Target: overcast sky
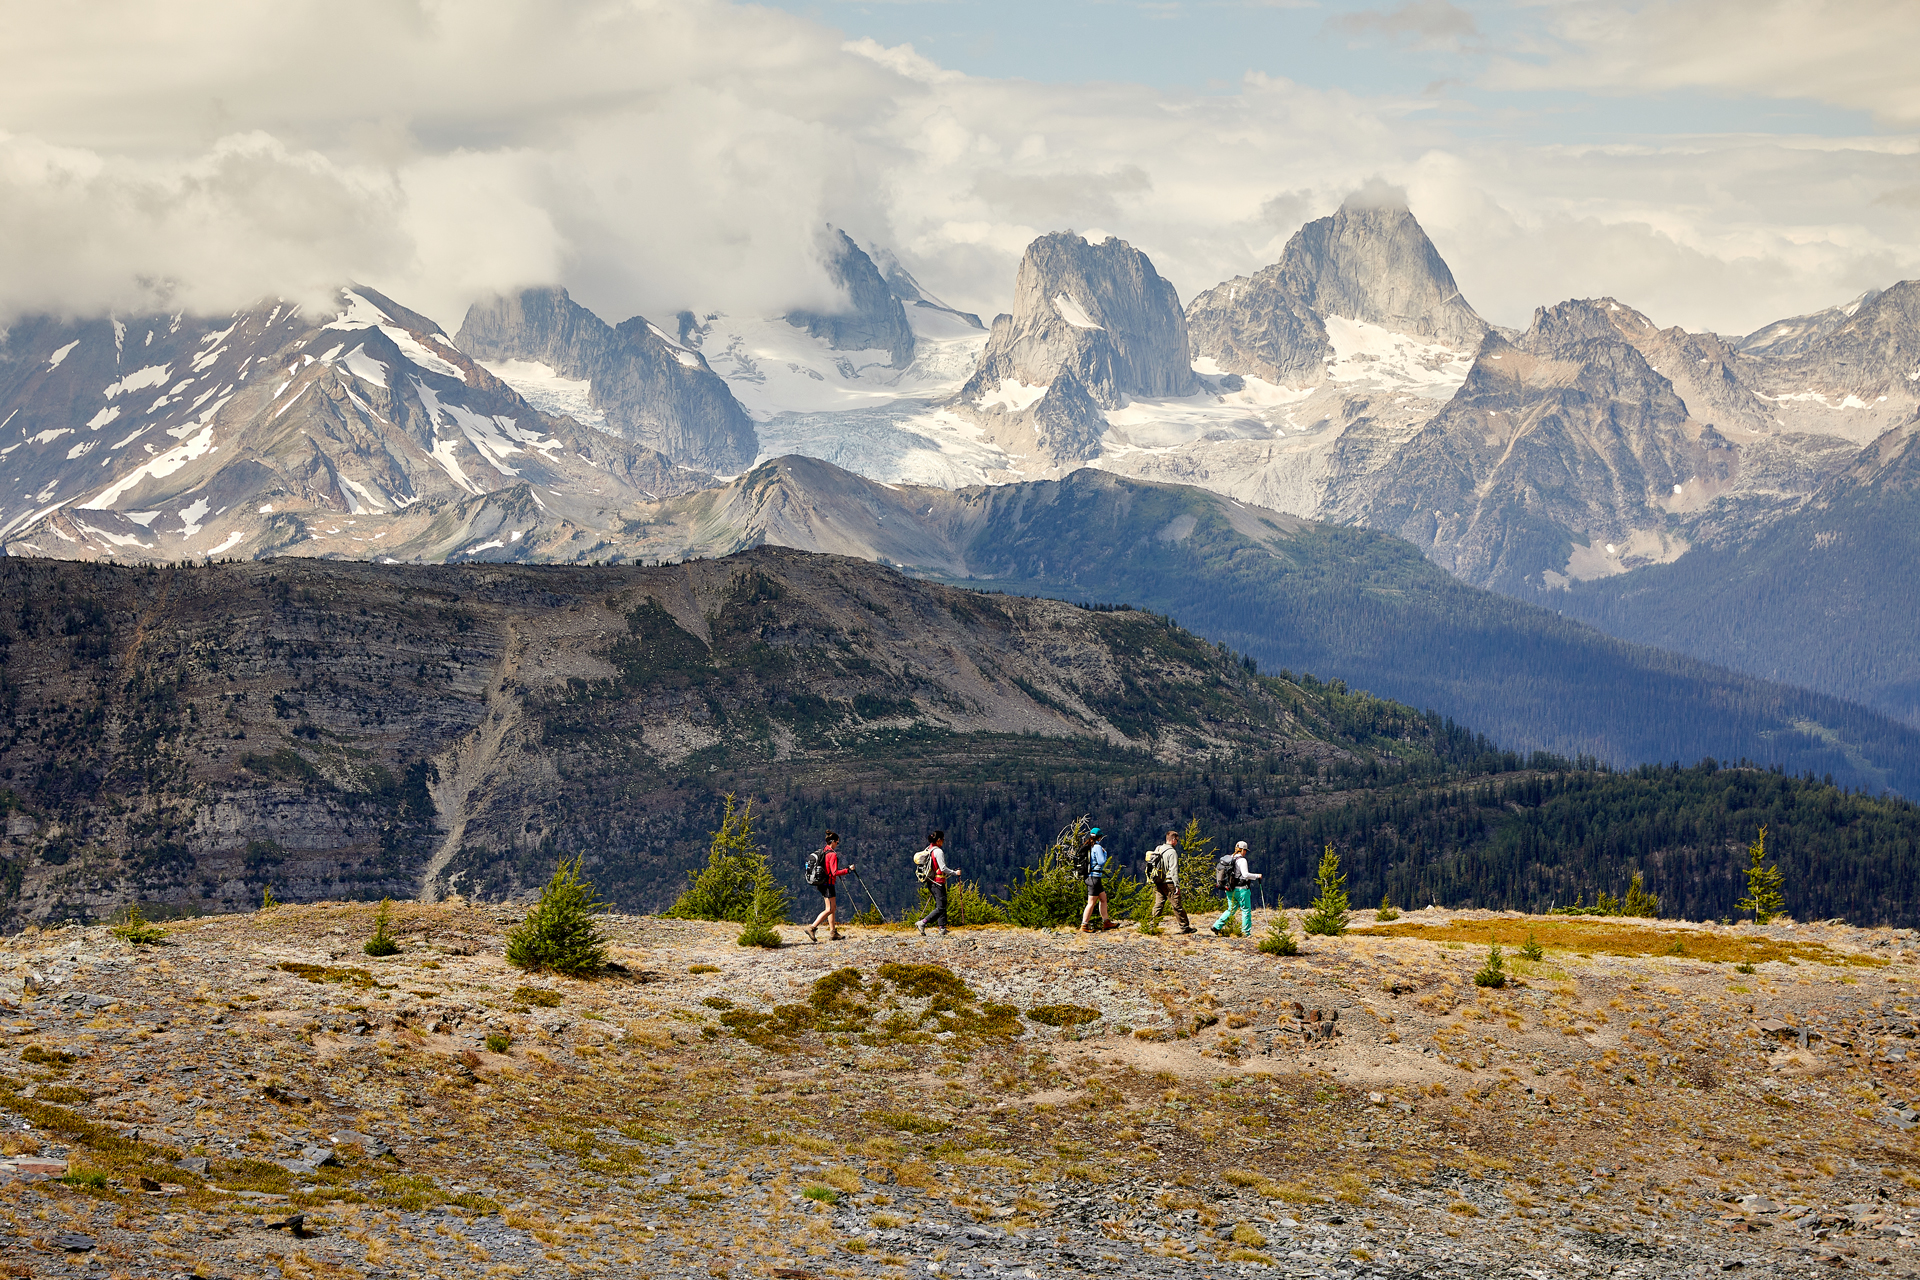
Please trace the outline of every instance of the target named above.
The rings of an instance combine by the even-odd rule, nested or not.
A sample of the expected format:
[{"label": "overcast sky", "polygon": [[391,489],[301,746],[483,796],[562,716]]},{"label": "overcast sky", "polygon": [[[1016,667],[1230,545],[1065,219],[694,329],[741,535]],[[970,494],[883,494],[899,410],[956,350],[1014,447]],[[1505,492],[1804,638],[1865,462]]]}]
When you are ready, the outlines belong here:
[{"label": "overcast sky", "polygon": [[1183,297],[1276,260],[1289,234],[1373,177],[1402,187],[1471,301],[1492,320],[1524,325],[1536,304],[1612,294],[1666,323],[1738,333],[1920,273],[1920,4],[1910,0],[1666,0],[1662,3],[1238,0],[1066,3],[1038,0],[782,1],[779,5],[466,0],[0,4],[0,312],[231,308],[267,293],[314,299],[345,278],[371,283],[452,328],[480,292],[557,281],[609,320],[687,309],[771,313],[827,301],[813,246],[826,222],[897,254],[933,293],[987,316],[1008,306],[1017,256],[1035,234],[1061,228],[1125,238],[1146,251]]}]

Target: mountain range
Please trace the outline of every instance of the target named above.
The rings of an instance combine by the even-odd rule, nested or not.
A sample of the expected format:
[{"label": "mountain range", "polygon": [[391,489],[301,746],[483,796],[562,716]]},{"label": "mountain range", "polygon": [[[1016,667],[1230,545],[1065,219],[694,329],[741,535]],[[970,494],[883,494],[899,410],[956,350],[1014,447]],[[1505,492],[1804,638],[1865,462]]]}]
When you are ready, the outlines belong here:
[{"label": "mountain range", "polygon": [[[1453,579],[1777,684],[1800,685],[1920,726],[1920,639],[1912,623],[1912,440],[1920,419],[1920,282],[1905,282],[1738,337],[1666,328],[1615,298],[1543,305],[1523,331],[1481,319],[1410,209],[1360,198],[1300,228],[1274,264],[1207,289],[1186,304],[1135,245],[1053,232],[1033,241],[1015,274],[1012,309],[988,324],[941,301],[890,255],[831,229],[819,253],[845,304],[763,318],[692,312],[607,323],[554,286],[476,300],[455,335],[372,288],[351,284],[322,315],[270,299],[232,315],[16,319],[0,347],[0,540],[11,554],[140,561],[297,555],[411,561],[662,559],[769,541],[882,556],[926,573],[1172,604],[1117,569],[1097,583],[973,561],[923,544],[932,531],[848,540],[839,528],[903,510],[874,496],[890,486],[923,485],[928,516],[961,502],[1003,538],[1045,485],[1090,469],[1127,480],[1208,490],[1280,527],[1302,519],[1330,546],[1336,526],[1402,538]],[[1502,711],[1463,693],[1479,676],[1424,689],[1351,648],[1311,660],[1328,673],[1433,704],[1520,743],[1577,747],[1571,717]],[[1788,717],[1862,785],[1900,773],[1825,711]],[[1056,568],[1106,561],[1090,527],[1055,530]],[[1714,753],[1777,752],[1788,737],[1753,722]],[[797,470],[753,464],[796,454],[819,459],[874,486]],[[1652,741],[1590,730],[1599,755],[1648,750]],[[1259,624],[1237,630],[1262,661],[1307,662],[1259,644]],[[1439,579],[1421,580],[1422,609],[1441,609]],[[1470,593],[1445,608],[1493,609]]]}]

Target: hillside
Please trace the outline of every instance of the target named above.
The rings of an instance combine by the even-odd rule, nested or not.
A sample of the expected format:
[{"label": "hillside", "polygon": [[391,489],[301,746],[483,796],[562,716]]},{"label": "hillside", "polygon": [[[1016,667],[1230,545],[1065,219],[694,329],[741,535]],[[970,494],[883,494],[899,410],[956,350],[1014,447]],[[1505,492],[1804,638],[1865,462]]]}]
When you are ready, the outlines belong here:
[{"label": "hillside", "polygon": [[628,554],[650,558],[712,555],[763,543],[879,559],[940,580],[1088,601],[1124,602],[1170,614],[1186,627],[1256,658],[1264,671],[1313,672],[1418,708],[1433,708],[1510,746],[1597,757],[1622,767],[1649,761],[1752,760],[1869,789],[1920,795],[1920,733],[1863,707],[1611,638],[1545,609],[1480,590],[1445,573],[1400,539],[1368,531],[1307,522],[1187,486],[1155,485],[1083,469],[1060,480],[954,490],[875,484],[813,459],[786,458],[765,465],[725,487],[658,504],[629,526]]},{"label": "hillside", "polygon": [[1920,425],[1909,425],[1880,437],[1791,516],[1718,546],[1697,548],[1676,562],[1540,598],[1615,635],[1691,654],[1769,679],[1786,681],[1859,702],[1912,725],[1920,725],[1920,650],[1915,647],[1920,597],[1912,567],[1920,558]]},{"label": "hillside", "polygon": [[[59,1255],[102,1275],[407,1275],[895,1277],[903,1274],[1161,1277],[1189,1280],[1250,1272],[1384,1280],[1476,1280],[1486,1276],[1773,1275],[1857,1268],[1911,1276],[1917,1225],[1912,1001],[1920,995],[1912,934],[1807,925],[1733,928],[1425,912],[1269,958],[1245,943],[1120,932],[1094,938],[990,927],[922,940],[903,928],[851,928],[849,941],[744,953],[724,927],[621,915],[605,921],[621,969],[589,982],[509,969],[500,956],[513,909],[402,904],[397,956],[365,958],[372,907],[330,902],[187,923],[136,949],[101,927],[24,934],[0,944],[0,982],[14,1062],[0,1078],[6,1134],[0,1251],[11,1273],[64,1274]],[[1544,945],[1540,961],[1514,960],[1505,988],[1472,985],[1490,936],[1510,946],[1532,932]]]},{"label": "hillside", "polygon": [[751,801],[778,872],[797,888],[801,856],[828,824],[845,833],[889,910],[913,900],[906,852],[939,825],[972,876],[996,892],[1072,817],[1094,812],[1130,861],[1150,835],[1195,815],[1217,839],[1257,841],[1277,892],[1300,901],[1324,842],[1342,849],[1357,897],[1539,907],[1605,888],[1618,894],[1637,869],[1674,909],[1712,917],[1731,911],[1738,849],[1768,822],[1797,913],[1910,922],[1920,809],[1754,769],[1612,774],[1556,758],[1518,756],[1441,719],[1310,677],[1258,676],[1249,662],[1150,613],[958,590],[857,560],[763,547],[730,557],[661,567],[389,566],[298,560],[159,569],[11,559],[0,565],[0,694],[7,712],[0,752],[8,835],[0,881],[10,922],[100,917],[132,900],[165,912],[244,909],[271,887],[279,899],[520,895],[565,854],[582,851],[607,897],[630,910],[664,908],[703,856],[726,793]]}]

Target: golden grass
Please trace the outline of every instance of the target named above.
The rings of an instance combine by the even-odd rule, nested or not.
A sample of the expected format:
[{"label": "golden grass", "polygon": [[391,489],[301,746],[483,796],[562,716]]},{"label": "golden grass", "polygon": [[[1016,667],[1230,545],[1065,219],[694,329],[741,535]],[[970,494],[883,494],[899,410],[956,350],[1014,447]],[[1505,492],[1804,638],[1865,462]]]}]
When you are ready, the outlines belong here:
[{"label": "golden grass", "polygon": [[1833,950],[1820,943],[1781,940],[1756,934],[1710,932],[1699,928],[1663,927],[1627,918],[1533,917],[1482,921],[1451,921],[1439,926],[1411,922],[1356,930],[1354,936],[1381,938],[1413,938],[1449,946],[1472,944],[1484,947],[1490,939],[1506,947],[1519,947],[1531,933],[1542,948],[1587,955],[1600,954],[1628,957],[1667,956],[1717,963],[1807,962],[1833,966],[1885,967],[1889,960]]}]

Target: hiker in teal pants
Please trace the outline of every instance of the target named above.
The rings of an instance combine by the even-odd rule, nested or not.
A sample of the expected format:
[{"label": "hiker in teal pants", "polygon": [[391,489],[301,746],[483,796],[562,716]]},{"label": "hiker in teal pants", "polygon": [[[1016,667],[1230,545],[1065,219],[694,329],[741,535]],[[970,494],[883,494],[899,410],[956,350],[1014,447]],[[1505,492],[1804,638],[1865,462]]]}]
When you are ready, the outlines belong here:
[{"label": "hiker in teal pants", "polygon": [[1251,882],[1262,878],[1260,874],[1249,872],[1246,856],[1248,846],[1244,840],[1236,844],[1233,856],[1233,868],[1234,884],[1227,889],[1227,906],[1211,929],[1216,936],[1221,934],[1237,909],[1243,915],[1242,936],[1252,936],[1252,909]]}]

